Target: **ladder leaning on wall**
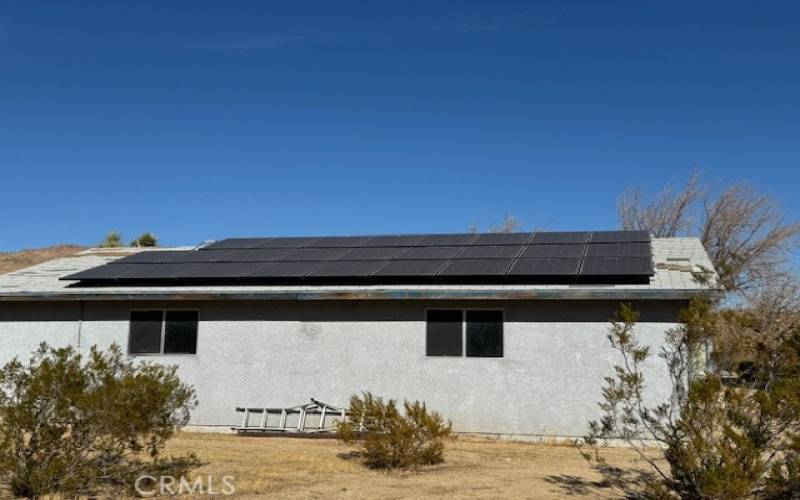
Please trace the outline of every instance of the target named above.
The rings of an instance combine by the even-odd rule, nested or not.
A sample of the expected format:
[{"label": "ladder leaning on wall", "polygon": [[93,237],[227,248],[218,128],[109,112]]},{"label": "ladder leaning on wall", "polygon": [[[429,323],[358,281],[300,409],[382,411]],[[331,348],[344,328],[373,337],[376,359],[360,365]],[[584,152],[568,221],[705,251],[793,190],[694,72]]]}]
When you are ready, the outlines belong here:
[{"label": "ladder leaning on wall", "polygon": [[311,398],[310,403],[286,408],[242,407],[237,407],[236,411],[243,414],[241,426],[231,428],[241,435],[270,435],[331,437],[335,432],[337,424],[347,418],[348,414],[345,408],[339,407]]}]

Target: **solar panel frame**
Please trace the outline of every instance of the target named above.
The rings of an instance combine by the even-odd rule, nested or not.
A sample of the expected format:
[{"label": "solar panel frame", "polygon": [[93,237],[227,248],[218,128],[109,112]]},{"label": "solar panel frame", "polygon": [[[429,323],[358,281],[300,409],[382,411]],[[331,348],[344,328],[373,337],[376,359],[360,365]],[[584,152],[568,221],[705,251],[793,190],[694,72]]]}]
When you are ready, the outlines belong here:
[{"label": "solar panel frame", "polygon": [[209,265],[205,263],[163,263],[148,266],[144,269],[128,274],[124,278],[127,280],[170,280],[185,277]]},{"label": "solar panel frame", "polygon": [[582,231],[584,232],[539,232],[535,233],[530,243],[531,245],[542,244],[573,244],[588,243],[590,232]]},{"label": "solar panel frame", "polygon": [[243,250],[230,258],[229,262],[266,262],[278,260],[293,252],[295,249],[267,248],[260,248],[256,249]]},{"label": "solar panel frame", "polygon": [[331,262],[320,268],[313,271],[306,275],[308,277],[346,278],[351,277],[368,277],[388,264],[389,260],[340,261]]},{"label": "solar panel frame", "polygon": [[651,247],[650,243],[633,242],[635,243],[590,243],[587,247],[586,255],[593,257],[607,256],[626,257],[649,257],[651,254]]},{"label": "solar panel frame", "polygon": [[287,254],[272,260],[279,261],[332,261],[340,258],[352,249],[347,248],[299,248],[291,251]]},{"label": "solar panel frame", "polygon": [[628,243],[637,242],[648,243],[652,240],[649,231],[592,231],[591,242],[594,243]]},{"label": "solar panel frame", "polygon": [[243,276],[243,278],[302,278],[309,273],[324,266],[328,263],[324,261],[294,261],[290,262],[271,262],[257,268]]},{"label": "solar panel frame", "polygon": [[453,260],[438,273],[438,276],[464,277],[477,276],[504,276],[514,261],[514,259],[471,259]]},{"label": "solar panel frame", "polygon": [[583,244],[543,244],[541,245],[527,245],[519,255],[520,258],[568,258],[583,257],[587,246]]},{"label": "solar panel frame", "polygon": [[491,246],[514,245],[523,245],[529,243],[535,233],[529,232],[524,232],[522,233],[486,233],[478,235],[477,239],[470,244],[474,246]]},{"label": "solar panel frame", "polygon": [[339,260],[389,260],[395,257],[406,249],[399,247],[362,247],[360,248],[354,248],[340,258]]},{"label": "solar panel frame", "polygon": [[416,247],[408,247],[403,252],[396,256],[394,260],[426,260],[449,259],[454,258],[467,247],[461,246],[418,246]]},{"label": "solar panel frame", "polygon": [[368,243],[374,236],[328,236],[326,237],[321,237],[316,241],[308,245],[309,248],[353,248],[365,246],[368,246]]},{"label": "solar panel frame", "polygon": [[496,246],[469,246],[464,248],[464,250],[452,258],[457,259],[502,259],[513,258],[517,256],[523,247],[523,245],[498,245]]},{"label": "solar panel frame", "polygon": [[415,245],[426,235],[378,235],[369,240],[369,247],[406,247]]},{"label": "solar panel frame", "polygon": [[257,248],[300,248],[309,247],[320,240],[320,237],[275,237],[264,240]]},{"label": "solar panel frame", "polygon": [[267,240],[272,238],[227,238],[203,247],[199,250],[235,249],[239,249],[258,248]]},{"label": "solar panel frame", "polygon": [[506,274],[508,276],[516,276],[520,277],[525,276],[535,277],[548,276],[577,276],[580,268],[581,258],[519,258],[511,267]]},{"label": "solar panel frame", "polygon": [[251,251],[253,250],[225,249],[210,250],[195,250],[186,252],[179,258],[172,261],[177,262],[182,262],[186,263],[197,262],[206,262],[210,263],[217,262],[235,262],[235,257],[240,254]]},{"label": "solar panel frame", "polygon": [[650,276],[653,271],[651,257],[586,257],[580,271],[580,276]]},{"label": "solar panel frame", "polygon": [[91,280],[113,280],[123,278],[130,274],[143,268],[150,267],[158,264],[134,263],[127,264],[117,261],[111,263],[98,266],[65,276],[61,279],[70,281]]},{"label": "solar panel frame", "polygon": [[373,276],[406,278],[415,277],[431,277],[436,276],[439,271],[445,267],[449,261],[442,259],[436,259],[434,260],[392,260],[385,266],[373,274]]},{"label": "solar panel frame", "polygon": [[248,274],[249,271],[252,271],[252,263],[248,262],[213,262],[198,270],[187,275],[186,278],[191,279],[213,279],[240,278]]}]

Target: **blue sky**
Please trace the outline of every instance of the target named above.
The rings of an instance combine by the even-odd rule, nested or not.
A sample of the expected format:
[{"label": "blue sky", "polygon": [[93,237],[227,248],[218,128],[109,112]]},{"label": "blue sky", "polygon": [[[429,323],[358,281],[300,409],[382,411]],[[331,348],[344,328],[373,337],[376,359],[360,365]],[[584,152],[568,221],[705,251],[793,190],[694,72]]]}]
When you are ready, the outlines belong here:
[{"label": "blue sky", "polygon": [[614,200],[626,184],[655,190],[697,168],[718,184],[745,178],[777,196],[791,217],[800,215],[800,91],[800,5],[796,2],[654,2],[642,1],[462,2],[72,1],[0,0],[0,251],[65,242],[92,244],[113,228],[129,239],[147,229],[159,234],[164,244],[187,244],[234,235],[342,234],[463,231],[473,222],[485,227],[512,212],[529,228],[572,229],[614,228]]}]

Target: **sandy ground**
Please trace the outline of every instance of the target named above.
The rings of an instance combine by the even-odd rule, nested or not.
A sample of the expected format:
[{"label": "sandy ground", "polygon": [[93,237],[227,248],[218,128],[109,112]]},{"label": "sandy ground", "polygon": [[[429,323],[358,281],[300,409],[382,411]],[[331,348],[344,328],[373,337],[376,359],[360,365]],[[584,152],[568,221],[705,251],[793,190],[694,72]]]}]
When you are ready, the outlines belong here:
[{"label": "sandy ground", "polygon": [[[216,434],[182,433],[167,446],[166,454],[196,453],[207,464],[193,472],[195,477],[210,477],[220,489],[223,476],[232,476],[237,498],[309,498],[387,499],[412,498],[533,498],[540,499],[575,498],[618,498],[621,492],[606,481],[588,465],[575,447],[511,442],[461,437],[448,447],[445,463],[414,472],[386,472],[366,469],[351,455],[351,450],[335,440],[245,437]],[[632,450],[615,448],[603,451],[605,458],[616,467],[629,471],[641,470],[643,464]]]},{"label": "sandy ground", "polygon": [[75,245],[59,245],[51,247],[24,250],[16,252],[0,252],[0,274],[4,274],[38,264],[44,262],[74,254],[86,248]]}]

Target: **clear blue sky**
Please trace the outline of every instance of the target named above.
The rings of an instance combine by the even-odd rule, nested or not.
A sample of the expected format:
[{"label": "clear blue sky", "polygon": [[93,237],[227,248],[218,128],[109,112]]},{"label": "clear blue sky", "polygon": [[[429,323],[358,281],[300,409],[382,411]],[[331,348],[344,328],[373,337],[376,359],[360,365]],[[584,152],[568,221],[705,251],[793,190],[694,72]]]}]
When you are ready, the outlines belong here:
[{"label": "clear blue sky", "polygon": [[615,227],[614,200],[625,184],[654,190],[698,167],[713,181],[748,180],[779,197],[791,217],[800,215],[800,3],[733,1],[438,2],[96,1],[0,1],[0,251],[65,242],[96,243],[108,229],[120,230],[127,240],[147,229],[159,234],[164,244],[187,244],[234,235],[342,234],[463,231],[473,222],[485,227],[512,212],[529,228],[572,229]]}]

